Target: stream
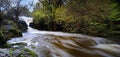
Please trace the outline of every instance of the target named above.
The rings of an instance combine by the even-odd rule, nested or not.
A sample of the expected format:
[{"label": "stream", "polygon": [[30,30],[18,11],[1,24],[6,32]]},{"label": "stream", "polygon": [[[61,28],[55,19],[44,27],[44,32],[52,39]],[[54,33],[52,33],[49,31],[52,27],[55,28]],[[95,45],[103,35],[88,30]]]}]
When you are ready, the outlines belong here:
[{"label": "stream", "polygon": [[[29,23],[33,22],[33,18],[21,16],[23,17],[20,17],[20,19],[25,21],[28,26],[28,28],[27,32],[23,33],[23,37],[13,38],[7,42],[10,44],[23,43],[25,43],[25,45],[23,45],[31,50],[33,50],[38,56],[39,57],[120,57],[120,45],[110,40],[103,38],[97,37],[93,37],[85,35],[79,34],[66,33],[62,32],[45,31],[38,30],[33,28],[29,26]],[[15,45],[12,47],[17,47],[20,45]]]}]

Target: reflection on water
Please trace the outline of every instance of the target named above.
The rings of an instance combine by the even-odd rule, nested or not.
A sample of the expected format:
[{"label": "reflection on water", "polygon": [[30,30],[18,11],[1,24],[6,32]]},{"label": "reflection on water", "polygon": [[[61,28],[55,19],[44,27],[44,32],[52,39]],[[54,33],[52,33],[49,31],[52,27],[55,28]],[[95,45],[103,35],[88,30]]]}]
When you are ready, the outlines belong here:
[{"label": "reflection on water", "polygon": [[[44,31],[40,31],[36,29],[29,27],[28,28],[28,32],[24,33],[23,32],[23,37],[18,38],[14,38],[7,42],[11,44],[18,43],[24,43],[28,44],[25,46],[33,50],[36,52],[39,57],[120,57],[120,45],[117,44],[112,41],[102,38],[96,37],[92,37],[84,35],[78,34],[72,34],[60,32]],[[28,26],[31,21],[32,23],[32,20],[26,17],[27,18]],[[32,48],[32,46],[35,46],[35,48],[33,49]],[[25,17],[23,20],[25,19],[26,21]]]}]

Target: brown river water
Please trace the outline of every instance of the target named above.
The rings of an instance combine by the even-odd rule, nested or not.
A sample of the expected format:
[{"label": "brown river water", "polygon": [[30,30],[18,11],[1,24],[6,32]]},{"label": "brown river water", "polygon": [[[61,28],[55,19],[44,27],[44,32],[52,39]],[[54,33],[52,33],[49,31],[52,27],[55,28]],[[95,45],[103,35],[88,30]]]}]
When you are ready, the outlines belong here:
[{"label": "brown river water", "polygon": [[[80,34],[75,34],[60,32],[46,31],[42,31],[29,27],[29,23],[32,22],[32,18],[24,17],[22,17],[22,21],[23,19],[28,25],[28,31],[24,33],[23,32],[23,37],[15,38],[12,39],[7,42],[10,44],[19,43],[23,42],[21,43],[25,43],[27,44],[26,47],[27,47],[35,52],[38,56],[39,57],[120,57],[120,45],[110,40],[103,38],[97,37],[93,37]],[[33,50],[32,46],[36,46],[35,47]]]}]

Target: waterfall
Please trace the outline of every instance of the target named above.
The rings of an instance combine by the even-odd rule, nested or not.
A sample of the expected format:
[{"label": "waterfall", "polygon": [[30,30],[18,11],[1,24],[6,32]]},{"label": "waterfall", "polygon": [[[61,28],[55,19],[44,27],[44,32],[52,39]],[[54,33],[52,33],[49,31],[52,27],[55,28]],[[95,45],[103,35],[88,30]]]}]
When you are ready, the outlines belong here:
[{"label": "waterfall", "polygon": [[[23,33],[23,37],[15,38],[12,39],[7,42],[10,44],[19,43],[23,42],[21,43],[26,43],[27,45],[25,46],[34,51],[35,51],[38,56],[39,57],[120,57],[120,45],[117,44],[110,40],[103,38],[97,37],[93,37],[85,35],[79,34],[74,34],[61,32],[45,31],[38,30],[30,27],[29,24],[29,23],[33,22],[33,18],[29,17],[22,16],[21,18],[20,16],[20,19],[25,21],[28,26],[28,28],[27,32]],[[35,49],[32,49],[31,46],[35,46]]]},{"label": "waterfall", "polygon": [[31,17],[20,16],[19,19],[20,20],[25,21],[29,28],[29,25],[32,21],[33,23],[33,18]]}]

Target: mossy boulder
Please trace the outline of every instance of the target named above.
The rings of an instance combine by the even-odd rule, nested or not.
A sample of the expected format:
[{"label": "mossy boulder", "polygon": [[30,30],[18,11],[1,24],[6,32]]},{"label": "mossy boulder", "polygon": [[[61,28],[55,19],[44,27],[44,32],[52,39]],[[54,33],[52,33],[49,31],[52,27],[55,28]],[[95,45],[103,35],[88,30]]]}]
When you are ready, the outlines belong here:
[{"label": "mossy boulder", "polygon": [[30,22],[30,27],[37,28],[36,24],[32,22],[31,24]]},{"label": "mossy boulder", "polygon": [[26,32],[27,30],[27,23],[26,25],[25,21],[19,20],[18,19],[17,24],[21,32]]},{"label": "mossy boulder", "polygon": [[13,30],[11,29],[12,30],[2,31],[1,30],[0,37],[0,47],[5,47],[7,41],[14,37],[21,37],[22,35],[20,31]]},{"label": "mossy boulder", "polygon": [[10,40],[12,38],[17,37],[21,37],[22,36],[22,32],[20,30],[18,26],[14,21],[8,20],[3,20],[2,22],[1,20],[0,29],[0,47],[4,47],[4,46],[8,40]]},{"label": "mossy boulder", "polygon": [[25,48],[23,47],[18,49],[14,48],[2,49],[0,49],[0,57],[38,57],[36,53],[33,51],[27,48]]}]

